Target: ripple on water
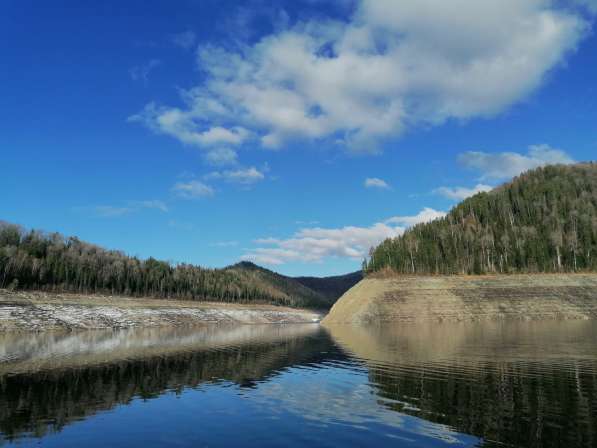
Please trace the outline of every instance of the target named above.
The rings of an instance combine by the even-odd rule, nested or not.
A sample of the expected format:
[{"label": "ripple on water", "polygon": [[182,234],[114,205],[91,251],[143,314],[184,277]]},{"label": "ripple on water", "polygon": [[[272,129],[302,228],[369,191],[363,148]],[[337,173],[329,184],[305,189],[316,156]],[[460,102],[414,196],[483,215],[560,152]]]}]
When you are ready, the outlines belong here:
[{"label": "ripple on water", "polygon": [[0,335],[0,428],[5,444],[61,446],[255,446],[449,446],[597,447],[597,327],[591,322],[568,322],[459,324],[364,327],[337,326],[325,330],[316,325],[282,325],[105,331],[63,334]]}]

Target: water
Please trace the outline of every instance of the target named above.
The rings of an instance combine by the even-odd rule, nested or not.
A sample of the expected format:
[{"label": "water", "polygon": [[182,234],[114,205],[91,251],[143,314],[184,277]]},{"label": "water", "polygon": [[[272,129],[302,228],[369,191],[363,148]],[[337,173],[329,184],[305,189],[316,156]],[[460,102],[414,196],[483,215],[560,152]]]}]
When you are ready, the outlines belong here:
[{"label": "water", "polygon": [[586,321],[569,322],[419,325],[367,328],[341,326],[324,329],[317,325],[258,326],[102,331],[62,334],[0,335],[0,446],[89,447],[352,446],[440,447],[444,446],[597,447],[597,324]]}]

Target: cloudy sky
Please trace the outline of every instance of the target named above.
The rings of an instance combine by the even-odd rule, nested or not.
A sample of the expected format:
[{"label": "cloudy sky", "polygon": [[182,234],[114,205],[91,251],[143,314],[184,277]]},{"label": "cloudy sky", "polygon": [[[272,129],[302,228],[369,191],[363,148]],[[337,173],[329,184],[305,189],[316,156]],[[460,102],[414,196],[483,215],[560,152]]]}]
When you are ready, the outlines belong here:
[{"label": "cloudy sky", "polygon": [[480,191],[486,191],[525,170],[550,163],[569,163],[597,158],[597,38],[594,32],[597,0],[427,0],[159,1],[6,1],[0,19],[3,62],[0,74],[1,219],[29,227],[61,232],[135,255],[217,267],[248,259],[290,275],[330,275],[358,269],[369,248],[385,238],[401,234],[408,226],[440,217],[458,201]]}]

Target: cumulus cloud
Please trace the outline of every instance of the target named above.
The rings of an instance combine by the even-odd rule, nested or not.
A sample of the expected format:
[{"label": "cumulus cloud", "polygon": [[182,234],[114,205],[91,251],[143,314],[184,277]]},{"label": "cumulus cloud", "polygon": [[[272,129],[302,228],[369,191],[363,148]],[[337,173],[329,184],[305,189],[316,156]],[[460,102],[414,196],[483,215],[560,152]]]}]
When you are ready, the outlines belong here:
[{"label": "cumulus cloud", "polygon": [[383,180],[379,178],[366,178],[364,182],[364,186],[367,188],[388,189],[390,189],[390,186]]},{"label": "cumulus cloud", "polygon": [[417,215],[411,216],[395,216],[390,218],[385,221],[385,223],[390,224],[397,224],[402,225],[408,227],[421,223],[433,221],[433,220],[444,217],[446,213],[442,211],[438,211],[432,208],[424,207]]},{"label": "cumulus cloud", "polygon": [[196,199],[213,196],[215,193],[214,189],[210,186],[202,182],[196,180],[192,180],[188,182],[179,182],[175,184],[172,190],[176,195],[184,199]]},{"label": "cumulus cloud", "polygon": [[569,164],[575,162],[565,151],[553,148],[546,144],[530,146],[527,155],[514,152],[491,153],[471,151],[464,153],[459,156],[459,162],[464,166],[470,169],[474,169],[480,173],[480,180],[500,180],[512,178],[520,174],[525,171],[550,164]]},{"label": "cumulus cloud", "polygon": [[129,70],[129,75],[133,81],[141,81],[145,84],[147,84],[149,80],[149,74],[157,67],[161,64],[161,61],[157,59],[153,59],[145,64],[140,65],[134,67]]},{"label": "cumulus cloud", "polygon": [[192,31],[188,30],[183,32],[172,35],[170,37],[171,42],[175,45],[179,47],[187,50],[193,47],[196,39],[196,34]]},{"label": "cumulus cloud", "polygon": [[489,191],[494,187],[481,183],[471,188],[461,187],[449,187],[443,186],[433,190],[433,193],[443,196],[449,199],[456,200],[463,200],[480,192],[485,192]]},{"label": "cumulus cloud", "polygon": [[[312,19],[282,28],[254,43],[223,46],[204,45],[198,49],[198,64],[204,75],[200,84],[184,93],[184,108],[151,105],[133,119],[187,143],[207,146],[210,133],[233,134],[240,144],[246,141],[238,132],[238,127],[248,130],[264,147],[277,148],[290,139],[325,140],[339,142],[356,151],[375,151],[378,141],[396,136],[409,127],[436,125],[448,120],[492,116],[515,104],[541,85],[547,72],[558,65],[588,31],[590,25],[575,6],[547,0],[400,0],[361,0],[347,21]],[[592,5],[593,0],[579,0]]]},{"label": "cumulus cloud", "polygon": [[245,185],[248,185],[256,183],[265,179],[265,174],[261,171],[254,167],[247,168],[240,168],[235,170],[215,171],[204,176],[205,179],[221,179],[233,183],[237,183]]},{"label": "cumulus cloud", "polygon": [[238,145],[242,143],[247,139],[249,132],[245,129],[239,126],[227,128],[216,125],[203,128],[196,123],[193,118],[193,114],[177,108],[169,108],[159,107],[153,102],[146,105],[144,109],[138,114],[129,117],[127,121],[143,123],[156,133],[169,135],[188,145],[194,145],[209,148],[215,145],[225,144],[230,145]]},{"label": "cumulus cloud", "polygon": [[205,155],[205,160],[211,165],[221,166],[222,165],[234,165],[238,163],[238,157],[236,151],[228,147],[217,147],[219,148],[210,149]]},{"label": "cumulus cloud", "polygon": [[377,245],[385,239],[401,235],[406,228],[420,222],[425,222],[445,215],[445,213],[426,208],[414,216],[394,217],[382,222],[376,223],[368,227],[348,226],[340,228],[326,228],[318,227],[301,229],[288,239],[269,238],[259,239],[255,242],[259,247],[250,250],[241,258],[264,264],[277,265],[295,261],[304,262],[321,262],[327,257],[338,257],[354,259],[363,259],[367,254],[369,249]]}]

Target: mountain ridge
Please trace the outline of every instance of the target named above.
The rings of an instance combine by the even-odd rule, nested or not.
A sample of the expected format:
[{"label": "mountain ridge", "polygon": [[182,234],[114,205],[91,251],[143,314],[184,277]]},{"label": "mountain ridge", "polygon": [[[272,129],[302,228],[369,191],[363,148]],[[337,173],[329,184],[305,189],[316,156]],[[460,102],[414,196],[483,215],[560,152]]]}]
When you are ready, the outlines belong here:
[{"label": "mountain ridge", "polygon": [[333,286],[327,286],[325,278],[318,281],[315,287],[308,286],[309,281],[300,280],[280,274],[247,261],[243,261],[223,268],[211,269],[184,263],[174,264],[152,258],[142,259],[126,255],[123,251],[108,250],[96,245],[82,241],[75,237],[66,237],[58,233],[47,233],[35,230],[26,231],[18,225],[0,221],[0,288],[84,293],[91,294],[98,293],[124,296],[238,303],[266,303],[285,306],[321,309],[328,309],[341,294],[357,282],[353,272],[342,284],[339,277],[332,277]]}]

